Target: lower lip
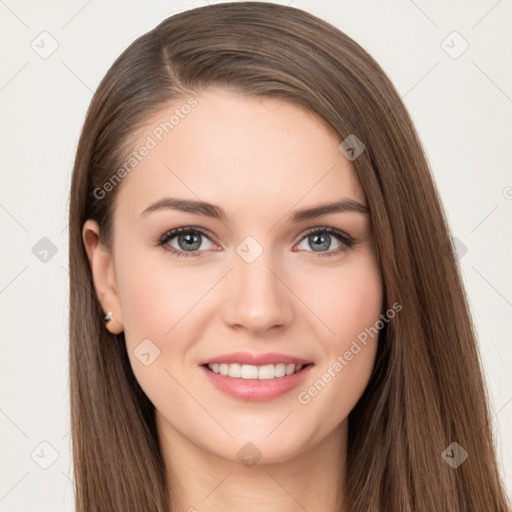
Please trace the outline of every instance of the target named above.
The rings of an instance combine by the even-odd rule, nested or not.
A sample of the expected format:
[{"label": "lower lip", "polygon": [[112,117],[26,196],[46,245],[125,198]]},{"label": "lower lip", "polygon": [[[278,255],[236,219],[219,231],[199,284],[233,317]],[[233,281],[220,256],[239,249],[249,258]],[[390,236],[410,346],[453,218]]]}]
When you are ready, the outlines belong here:
[{"label": "lower lip", "polygon": [[291,375],[272,379],[250,379],[234,378],[218,374],[210,370],[206,366],[201,366],[207,377],[214,386],[221,391],[235,398],[250,401],[267,401],[280,396],[298,386],[304,381],[314,364],[309,364],[303,368],[298,372]]}]

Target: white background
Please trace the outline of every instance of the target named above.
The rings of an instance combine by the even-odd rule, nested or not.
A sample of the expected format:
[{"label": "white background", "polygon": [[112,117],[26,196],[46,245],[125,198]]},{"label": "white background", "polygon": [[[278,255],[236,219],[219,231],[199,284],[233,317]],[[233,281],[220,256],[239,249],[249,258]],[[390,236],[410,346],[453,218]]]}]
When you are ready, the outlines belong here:
[{"label": "white background", "polygon": [[[0,512],[72,511],[73,502],[68,403],[68,269],[67,203],[73,159],[82,123],[92,94],[108,68],[129,43],[173,13],[207,4],[203,1],[46,1],[0,0],[0,142],[1,154],[0,221],[2,233],[0,280],[1,342],[0,365]],[[368,1],[340,1],[286,0],[291,6],[305,9],[337,26],[368,50],[386,71],[403,98],[422,139],[461,254],[460,262],[478,331],[481,352],[487,379],[502,469],[510,493],[512,489],[512,249],[510,225],[512,214],[512,130],[512,1],[478,0],[463,2],[434,0]],[[48,237],[56,247],[56,254],[43,263],[31,250],[42,237]],[[46,30],[58,44],[57,50],[45,60],[32,49],[31,44],[52,48],[50,36],[39,36]],[[52,448],[39,443],[48,442],[59,455],[47,470],[37,465],[52,462]],[[464,44],[455,31],[470,45],[457,59],[452,57]]]}]

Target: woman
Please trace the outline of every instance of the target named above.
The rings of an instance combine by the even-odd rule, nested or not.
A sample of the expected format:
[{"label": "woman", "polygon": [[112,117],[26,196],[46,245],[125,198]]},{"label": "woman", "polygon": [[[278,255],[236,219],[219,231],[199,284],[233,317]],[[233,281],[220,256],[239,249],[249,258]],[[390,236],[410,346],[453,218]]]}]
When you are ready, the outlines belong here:
[{"label": "woman", "polygon": [[171,17],[133,43],[113,64],[93,97],[77,150],[70,200],[70,382],[77,511],[275,510],[342,511],[509,511],[497,468],[475,337],[444,214],[421,146],[401,99],[381,68],[361,47],[333,26],[301,10],[258,1],[200,7]]}]

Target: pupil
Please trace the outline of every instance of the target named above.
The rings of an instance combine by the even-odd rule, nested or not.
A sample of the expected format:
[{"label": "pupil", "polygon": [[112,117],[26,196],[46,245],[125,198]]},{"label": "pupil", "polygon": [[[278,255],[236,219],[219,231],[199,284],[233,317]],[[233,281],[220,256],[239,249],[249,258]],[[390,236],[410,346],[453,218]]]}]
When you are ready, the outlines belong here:
[{"label": "pupil", "polygon": [[[330,242],[330,236],[328,235],[320,235],[316,234],[314,235],[310,235],[309,240],[312,246],[315,251],[326,250],[329,248]],[[324,242],[316,243],[322,239],[323,239],[323,241]]]},{"label": "pupil", "polygon": [[189,234],[180,235],[179,240],[180,244],[178,245],[182,246],[181,242],[185,242],[184,247],[185,245],[185,249],[198,249],[201,245],[199,240],[200,236],[196,234],[188,233]]}]

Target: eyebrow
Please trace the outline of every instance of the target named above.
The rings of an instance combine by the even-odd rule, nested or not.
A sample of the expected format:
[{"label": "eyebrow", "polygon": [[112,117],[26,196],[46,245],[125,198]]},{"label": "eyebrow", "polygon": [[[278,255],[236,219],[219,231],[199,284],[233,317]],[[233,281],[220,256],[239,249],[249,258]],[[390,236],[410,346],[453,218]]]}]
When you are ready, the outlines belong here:
[{"label": "eyebrow", "polygon": [[[149,206],[141,213],[141,217],[161,209],[170,209],[178,211],[211,217],[220,220],[229,220],[227,214],[222,208],[207,202],[201,201],[170,198],[164,198],[154,203]],[[333,213],[354,212],[364,214],[369,214],[368,206],[352,199],[343,199],[338,201],[298,210],[289,216],[288,220],[296,223]]]}]

